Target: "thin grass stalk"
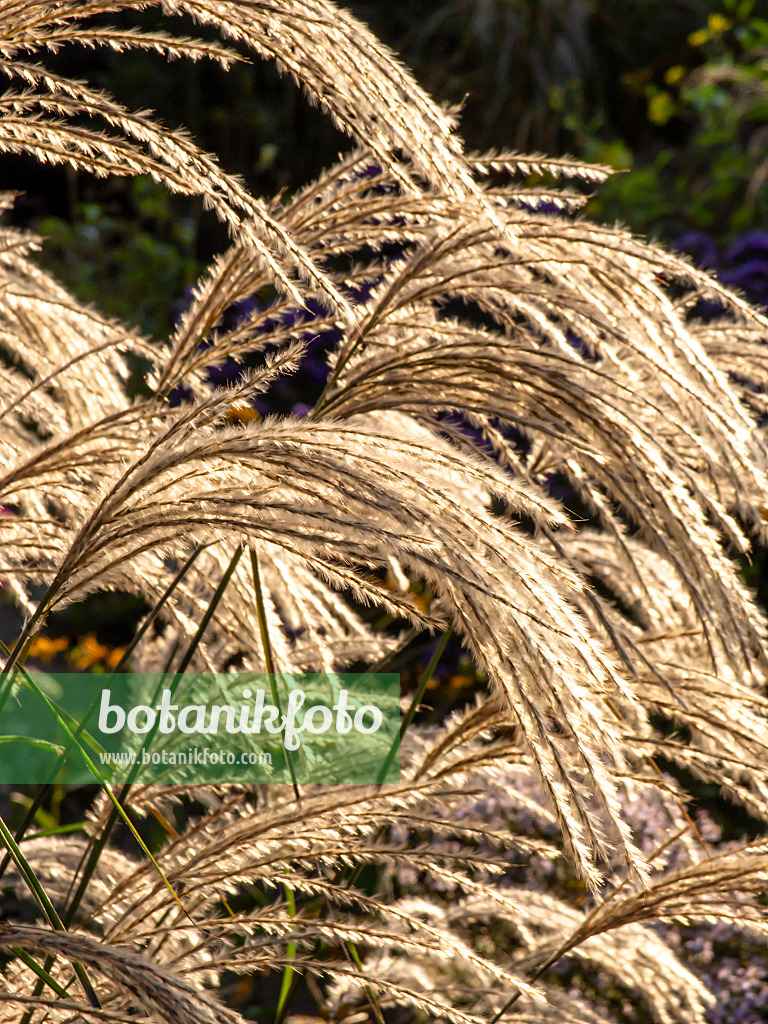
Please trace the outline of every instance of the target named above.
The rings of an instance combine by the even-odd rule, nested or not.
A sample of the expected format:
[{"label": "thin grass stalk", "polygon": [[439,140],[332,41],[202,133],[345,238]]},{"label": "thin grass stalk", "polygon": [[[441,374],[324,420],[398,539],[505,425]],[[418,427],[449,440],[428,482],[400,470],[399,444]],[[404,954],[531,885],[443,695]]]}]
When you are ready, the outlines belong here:
[{"label": "thin grass stalk", "polygon": [[[78,887],[66,912],[66,917],[71,923],[77,911],[113,829],[119,817],[118,808],[114,806],[98,840],[92,846],[82,875]],[[197,631],[187,650],[177,671],[178,676],[186,669],[194,656],[201,639],[237,565],[243,550],[240,546],[235,553],[211,600]],[[140,633],[144,633],[171,595],[203,549],[199,547],[190,556],[143,624]],[[138,764],[132,770],[126,783],[121,790],[121,804],[126,799],[138,771]],[[113,671],[113,676],[118,674],[120,667],[127,663],[130,653],[127,649],[118,667]]]},{"label": "thin grass stalk", "polygon": [[21,841],[24,842],[30,842],[34,840],[43,838],[69,834],[81,831],[87,826],[87,822],[83,821],[67,825],[63,825],[41,830],[30,835],[25,835]]},{"label": "thin grass stalk", "polygon": [[[108,780],[104,777],[83,747],[75,737],[66,720],[62,718],[54,705],[25,670],[21,669],[22,674],[27,684],[55,718],[59,726],[66,734],[81,758],[104,790],[119,814],[160,876],[165,886],[185,916],[190,917],[156,860],[133,824],[116,796]],[[14,837],[8,833],[12,843]]]},{"label": "thin grass stalk", "polygon": [[[172,594],[206,545],[195,549],[146,617],[129,644],[109,677],[110,682],[126,667],[133,652]],[[46,800],[51,791],[51,784],[72,746],[69,746],[59,757],[47,780],[39,789],[22,822],[16,831],[15,838],[18,843],[22,841],[38,810]],[[79,739],[97,705],[95,701],[75,731],[75,738]],[[10,855],[6,853],[0,866],[0,880],[6,870]],[[0,648],[10,655],[8,648],[0,640]]]},{"label": "thin grass stalk", "polygon": [[79,1017],[101,1021],[112,1022],[112,1024],[135,1024],[135,1018],[91,1007],[87,1008],[80,1004],[69,1001],[43,999],[42,997],[16,995],[7,993],[0,993],[0,1002],[17,1004],[30,1007],[20,1023],[29,1021],[36,1008],[45,1007],[60,1011],[72,1011],[73,1015],[69,1020],[74,1021]]},{"label": "thin grass stalk", "polygon": [[31,970],[38,976],[39,982],[49,987],[58,995],[64,998],[69,998],[69,992],[52,977],[49,972],[50,965],[54,962],[52,957],[48,958],[47,965],[44,967],[21,947],[11,947],[11,951]]},{"label": "thin grass stalk", "polygon": [[[118,813],[116,806],[112,806],[110,815],[101,833],[86,852],[87,858],[77,889],[66,907],[63,920],[68,928],[72,924],[93,875],[97,867],[102,852],[120,815]],[[121,788],[120,797],[120,802],[127,811],[126,801],[130,792],[130,784]],[[76,876],[71,883],[74,884]]]},{"label": "thin grass stalk", "polygon": [[[379,1024],[385,1024],[385,1019],[381,1007],[377,998],[370,985],[365,984],[364,989],[366,996]],[[351,959],[361,975],[365,974],[359,955],[355,946],[349,939],[345,943],[345,947],[348,952]]]},{"label": "thin grass stalk", "polygon": [[127,666],[131,656],[151,625],[155,622],[160,612],[170,598],[198,557],[209,545],[200,545],[195,548],[154,606],[147,615],[132,639],[125,649],[120,659],[110,675],[110,680],[123,671]]},{"label": "thin grass stalk", "polygon": [[176,670],[177,675],[184,673],[189,666],[195,654],[204,634],[233,575],[243,553],[243,546],[239,545],[235,552],[216,589],[195,633]]},{"label": "thin grass stalk", "polygon": [[385,779],[405,735],[412,722],[423,699],[429,682],[454,631],[450,627],[443,635],[438,643],[428,664],[421,677],[408,709],[401,723],[398,736],[391,746],[377,780],[377,784],[381,785]]},{"label": "thin grass stalk", "polygon": [[[2,817],[0,815],[0,838],[4,844],[38,904],[53,928],[60,931],[67,930],[34,871],[16,842]],[[73,968],[82,986],[89,1004],[94,1007],[99,1008],[100,1004],[84,966],[73,960]],[[38,984],[42,983],[42,976]]]},{"label": "thin grass stalk", "polygon": [[[23,628],[0,673],[0,678],[6,683],[6,677],[14,668],[19,661],[23,659],[37,633],[42,628],[50,606],[60,587],[60,583],[54,580],[38,604],[33,614]],[[5,704],[7,697],[3,696],[0,700],[0,713]]]},{"label": "thin grass stalk", "polygon": [[[281,1024],[288,1012],[290,996],[295,986],[295,970],[287,963],[284,967],[275,1015],[275,1024]],[[290,918],[296,916],[296,904],[293,890],[287,883],[284,888]],[[298,948],[295,943],[289,942],[286,948],[286,955],[289,960],[295,956]]]},{"label": "thin grass stalk", "polygon": [[[50,791],[50,783],[69,752],[72,748],[72,744],[60,751],[57,762],[49,777],[49,782],[43,785],[30,806],[21,825],[17,830],[14,837],[16,842],[20,842],[23,838],[29,825],[34,818],[45,797],[46,793]],[[0,865],[0,879],[1,879],[10,861],[10,854],[7,850]],[[91,711],[78,726],[74,736],[78,737],[84,729]],[[28,675],[19,663],[14,670],[14,674],[19,673],[24,677]],[[0,639],[0,649],[8,654],[9,648]]]},{"label": "thin grass stalk", "polygon": [[[443,635],[438,643],[428,664],[421,676],[408,710],[401,723],[398,736],[390,748],[383,768],[379,774],[377,785],[381,786],[404,737],[413,720],[426,691],[427,685],[434,672],[453,633],[450,627]],[[362,870],[359,865],[354,870],[349,878],[349,887],[354,886]],[[346,873],[345,869],[337,873],[334,884],[339,884],[343,879]],[[384,833],[384,827],[380,827],[375,834],[374,842],[379,840]]]},{"label": "thin grass stalk", "polygon": [[[271,686],[272,696],[279,713],[282,715],[281,701],[277,684],[277,674],[268,627],[257,553],[253,547],[250,547],[250,556],[258,621],[265,662]],[[292,783],[294,794],[297,804],[301,803],[301,797],[294,766],[292,752],[282,743]]]}]

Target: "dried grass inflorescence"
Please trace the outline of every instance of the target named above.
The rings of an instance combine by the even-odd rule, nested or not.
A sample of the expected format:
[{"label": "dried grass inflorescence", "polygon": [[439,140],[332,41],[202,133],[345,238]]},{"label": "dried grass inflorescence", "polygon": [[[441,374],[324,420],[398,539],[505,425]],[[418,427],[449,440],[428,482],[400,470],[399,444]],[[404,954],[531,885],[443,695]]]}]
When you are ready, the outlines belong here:
[{"label": "dried grass inflorescence", "polygon": [[[338,1021],[410,1006],[412,1019],[604,1022],[612,1005],[589,998],[607,980],[663,1023],[707,1021],[715,999],[658,922],[722,922],[764,945],[766,844],[709,852],[693,833],[679,782],[659,771],[655,758],[718,787],[759,821],[768,820],[765,622],[732,557],[766,538],[766,446],[756,418],[765,413],[767,320],[732,292],[683,261],[630,235],[573,217],[585,198],[554,179],[600,182],[611,169],[515,153],[464,156],[453,123],[363,26],[325,0],[165,2],[162,10],[217,29],[226,44],[89,23],[89,17],[157,4],[12,0],[0,9],[0,68],[11,84],[0,100],[0,148],[102,174],[148,174],[177,193],[201,195],[231,229],[231,245],[204,274],[171,337],[160,347],[76,301],[32,260],[37,240],[6,227],[0,235],[0,561],[0,579],[27,615],[26,640],[55,608],[114,587],[160,602],[183,561],[199,552],[133,656],[132,668],[153,671],[189,645],[220,581],[233,574],[188,667],[330,671],[387,657],[403,637],[372,629],[360,608],[373,604],[420,630],[455,630],[489,680],[488,696],[437,726],[408,729],[399,786],[306,789],[300,802],[273,788],[195,792],[202,804],[156,856],[168,885],[151,862],[105,847],[73,917],[58,930],[43,918],[0,925],[5,961],[0,1020],[243,1020],[214,994],[225,973],[304,972],[325,1018]],[[37,56],[68,43],[230,62],[253,50],[293,76],[358,146],[286,203],[261,201],[191,140],[85,84],[48,73]],[[25,858],[62,918],[112,806],[106,799],[93,807],[91,838],[40,838],[24,844]],[[325,390],[307,417],[232,418],[281,376],[298,370],[314,338],[334,331]],[[130,794],[132,813],[165,816],[187,791],[147,786]],[[146,397],[126,398],[129,353],[150,364]],[[233,326],[225,313],[267,286],[277,297]],[[248,367],[234,385],[215,387],[208,369],[248,356]],[[586,527],[550,493],[559,480],[590,517]],[[424,580],[435,600],[415,601],[407,579]],[[30,880],[17,866],[5,876],[22,894]],[[554,185],[526,185],[533,172],[546,172]],[[718,316],[700,316],[703,299],[718,304]],[[269,651],[255,622],[261,601]],[[232,896],[260,893],[243,911]],[[402,586],[381,586],[386,567]],[[231,559],[245,545],[256,559]]]}]

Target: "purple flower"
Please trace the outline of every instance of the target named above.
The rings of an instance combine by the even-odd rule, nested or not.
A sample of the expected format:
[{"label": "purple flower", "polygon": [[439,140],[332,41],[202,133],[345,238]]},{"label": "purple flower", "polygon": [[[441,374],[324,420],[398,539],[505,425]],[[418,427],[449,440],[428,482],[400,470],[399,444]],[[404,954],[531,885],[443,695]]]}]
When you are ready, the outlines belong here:
[{"label": "purple flower", "polygon": [[707,233],[700,231],[691,231],[681,236],[674,242],[673,249],[680,253],[685,253],[693,257],[698,266],[704,269],[716,269],[719,263],[719,251],[714,239]]},{"label": "purple flower", "polygon": [[719,277],[724,283],[732,285],[743,291],[751,302],[757,305],[763,305],[768,304],[768,258],[759,258],[755,257],[746,261],[733,269],[720,273]]},{"label": "purple flower", "polygon": [[748,259],[756,257],[768,260],[768,230],[757,229],[747,233],[738,239],[726,250],[725,257],[726,262],[737,262],[744,257]]}]

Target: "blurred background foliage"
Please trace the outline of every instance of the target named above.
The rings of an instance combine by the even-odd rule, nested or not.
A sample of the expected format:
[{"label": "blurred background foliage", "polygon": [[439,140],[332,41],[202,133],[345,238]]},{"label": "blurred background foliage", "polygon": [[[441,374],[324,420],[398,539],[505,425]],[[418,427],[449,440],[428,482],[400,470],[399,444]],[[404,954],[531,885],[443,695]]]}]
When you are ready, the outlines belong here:
[{"label": "blurred background foliage", "polygon": [[[461,107],[460,131],[470,149],[506,148],[574,155],[610,164],[623,171],[599,190],[587,213],[684,247],[712,269],[727,273],[758,302],[768,297],[768,121],[768,0],[407,0],[355,0],[346,5],[398,53],[437,100]],[[42,169],[20,158],[3,158],[0,187],[23,189],[14,218],[49,238],[43,259],[80,297],[128,319],[156,337],[166,333],[200,267],[226,243],[223,230],[196,204],[170,197],[148,180],[94,179],[63,169]],[[68,49],[56,57],[68,73],[88,78],[133,108],[155,108],[168,126],[185,124],[204,147],[217,153],[226,169],[241,174],[257,194],[290,193],[325,167],[350,143],[304,101],[294,84],[265,63],[241,63],[228,73],[208,63],[166,62],[146,52],[119,54]],[[156,23],[156,11],[132,15],[134,22]]]}]

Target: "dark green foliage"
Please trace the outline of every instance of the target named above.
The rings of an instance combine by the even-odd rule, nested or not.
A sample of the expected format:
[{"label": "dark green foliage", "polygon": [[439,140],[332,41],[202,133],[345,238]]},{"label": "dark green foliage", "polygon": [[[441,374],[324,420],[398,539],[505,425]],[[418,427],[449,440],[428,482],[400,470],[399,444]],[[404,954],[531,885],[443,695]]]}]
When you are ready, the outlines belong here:
[{"label": "dark green foliage", "polygon": [[[619,156],[633,171],[610,182],[592,211],[602,216],[621,216],[633,229],[652,233],[668,240],[689,230],[707,230],[719,241],[731,242],[742,232],[765,225],[768,214],[768,162],[765,157],[768,145],[768,21],[756,13],[768,14],[768,7],[753,0],[724,0],[720,11],[712,12],[704,23],[687,37],[688,52],[655,68],[651,66],[622,76],[625,87],[631,90],[650,130],[649,144],[632,154],[627,149]],[[593,156],[609,156],[597,147]]]},{"label": "dark green foliage", "polygon": [[201,266],[195,255],[198,227],[194,211],[178,209],[186,204],[172,204],[165,188],[144,177],[121,184],[120,193],[104,202],[77,202],[74,207],[72,221],[53,216],[45,217],[36,224],[37,229],[47,240],[45,254],[47,266],[83,301],[96,303],[107,313],[132,322],[149,336],[161,337],[173,327],[170,300],[183,298],[184,291],[198,276]]},{"label": "dark green foliage", "polygon": [[[765,221],[768,202],[761,152],[766,150],[768,99],[764,52],[768,35],[766,0],[654,0],[641,4],[628,0],[415,0],[405,5],[376,0],[357,0],[348,6],[413,67],[419,80],[438,99],[463,106],[460,129],[470,150],[492,145],[579,155],[631,171],[610,181],[589,213],[671,240],[691,228],[708,230],[721,242]],[[43,260],[77,294],[157,335],[166,332],[169,295],[180,303],[199,266],[221,248],[224,230],[196,204],[169,198],[148,183],[94,182],[83,175],[52,173],[38,182],[27,182],[27,166],[20,163],[4,187],[28,188],[26,224],[50,238]],[[209,62],[166,61],[145,52],[118,54],[85,50],[60,56],[58,64],[65,73],[94,79],[133,109],[154,107],[167,125],[185,124],[204,148],[218,153],[225,169],[243,175],[256,194],[291,193],[334,160],[344,141],[327,118],[316,118],[291,80],[256,58],[226,72]],[[151,23],[147,15],[122,13],[111,20],[123,25]]]}]

